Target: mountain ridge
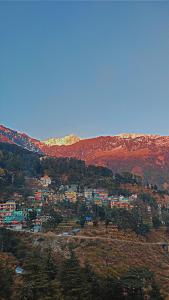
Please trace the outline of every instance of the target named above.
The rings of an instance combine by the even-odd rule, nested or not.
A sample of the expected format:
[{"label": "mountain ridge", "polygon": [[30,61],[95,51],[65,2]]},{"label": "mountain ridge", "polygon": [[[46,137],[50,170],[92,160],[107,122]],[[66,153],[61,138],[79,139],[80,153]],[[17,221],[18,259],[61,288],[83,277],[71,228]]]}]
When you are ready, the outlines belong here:
[{"label": "mountain ridge", "polygon": [[165,188],[169,188],[169,136],[165,136],[146,134],[125,133],[112,136],[101,136],[93,138],[81,139],[79,137],[72,135],[66,136],[67,140],[66,142],[65,137],[58,141],[53,141],[60,144],[48,144],[30,137],[26,134],[15,131],[4,126],[0,125],[0,141],[8,143],[13,143],[31,151],[53,157],[72,157],[83,160],[89,165],[90,164],[98,166],[102,166],[110,168],[114,172],[119,172],[128,171],[134,173],[143,177],[145,182],[149,181],[152,183],[161,185]]},{"label": "mountain ridge", "polygon": [[9,128],[4,126],[5,125],[0,125],[0,142],[3,142],[12,143],[22,147],[30,151],[36,152],[40,154],[42,154],[42,150],[41,152],[39,145],[40,147],[41,142],[36,139],[30,137],[26,134]]}]

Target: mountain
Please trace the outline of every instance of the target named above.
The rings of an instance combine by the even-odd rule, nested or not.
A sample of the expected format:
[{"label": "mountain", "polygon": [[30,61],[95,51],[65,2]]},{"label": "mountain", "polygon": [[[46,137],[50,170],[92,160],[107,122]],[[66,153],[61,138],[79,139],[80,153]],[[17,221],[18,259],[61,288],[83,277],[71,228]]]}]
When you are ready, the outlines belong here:
[{"label": "mountain", "polygon": [[58,146],[65,145],[65,146],[74,144],[80,141],[81,139],[81,138],[72,134],[69,135],[61,138],[51,138],[43,141],[44,144],[51,146],[58,145]]},{"label": "mountain", "polygon": [[65,145],[60,146],[56,145],[52,146],[42,145],[41,150],[49,156],[58,157],[74,157],[80,159],[85,160],[87,164],[101,165],[109,168],[114,172],[119,172],[128,171],[142,176],[146,182],[148,181],[154,184],[163,185],[168,188],[169,184],[169,137],[156,135],[132,134],[122,134],[115,136],[103,136],[90,139],[84,139],[74,144],[65,146]]},{"label": "mountain", "polygon": [[87,139],[81,139],[73,135],[67,136],[64,138],[56,138],[47,140],[43,142],[32,138],[25,134],[10,129],[0,125],[0,141],[8,143],[13,143],[31,151],[54,157],[72,157],[86,161],[87,165],[91,164],[99,166],[104,166],[109,168],[114,172],[121,172],[128,171],[134,173],[143,177],[145,182],[148,182],[169,188],[169,136],[137,134],[130,134],[126,133],[113,136],[103,136]]},{"label": "mountain", "polygon": [[24,133],[21,133],[17,131],[10,129],[2,125],[0,125],[0,142],[15,144],[30,151],[36,152],[40,154],[42,154],[42,152],[40,149],[41,142],[37,140],[30,137]]}]

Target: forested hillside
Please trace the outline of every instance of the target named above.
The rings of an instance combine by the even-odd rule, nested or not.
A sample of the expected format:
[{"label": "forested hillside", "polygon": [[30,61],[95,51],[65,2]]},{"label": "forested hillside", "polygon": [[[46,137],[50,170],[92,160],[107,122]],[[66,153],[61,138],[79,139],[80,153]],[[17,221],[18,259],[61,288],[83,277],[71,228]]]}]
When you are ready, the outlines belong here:
[{"label": "forested hillside", "polygon": [[86,166],[85,162],[74,158],[52,158],[41,156],[30,151],[24,149],[15,145],[10,144],[0,143],[0,183],[1,193],[6,191],[9,195],[13,191],[22,190],[25,185],[25,177],[40,177],[44,175],[49,175],[52,179],[55,186],[58,186],[62,184],[77,184],[81,189],[85,186],[94,187],[104,187],[110,189],[117,187],[121,183],[137,183],[140,178],[129,173],[117,174],[113,174],[113,172],[107,168],[103,167],[90,166]]}]

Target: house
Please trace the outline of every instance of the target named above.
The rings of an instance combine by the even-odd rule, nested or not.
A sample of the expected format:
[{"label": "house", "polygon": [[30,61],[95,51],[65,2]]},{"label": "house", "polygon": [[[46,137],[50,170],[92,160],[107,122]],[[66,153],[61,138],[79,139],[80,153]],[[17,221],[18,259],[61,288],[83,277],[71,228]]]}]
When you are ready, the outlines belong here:
[{"label": "house", "polygon": [[0,210],[0,226],[3,227],[9,228],[15,230],[22,230],[22,225],[23,225],[25,221],[25,217],[23,211],[21,210],[15,211],[17,210],[10,211],[12,210]]},{"label": "house", "polygon": [[71,202],[76,202],[77,200],[77,193],[76,192],[72,192],[66,191],[65,194],[65,198]]},{"label": "house", "polygon": [[86,188],[84,191],[84,195],[85,199],[91,200],[95,200],[93,201],[97,200],[102,201],[107,199],[108,198],[108,194],[106,190],[104,189],[99,188],[95,189]]},{"label": "house", "polygon": [[93,219],[92,216],[85,216],[85,222],[87,223],[92,222]]},{"label": "house", "polygon": [[92,200],[94,196],[94,192],[93,189],[85,188],[84,193],[84,195],[85,199],[89,199]]},{"label": "house", "polygon": [[14,227],[18,229],[18,230],[21,229],[22,229],[22,222],[23,222],[25,218],[23,212],[24,211],[13,211],[9,216],[9,214],[3,217],[3,222],[4,224],[8,224],[9,225],[10,223],[10,227]]},{"label": "house", "polygon": [[11,200],[8,200],[8,201],[1,203],[0,204],[0,210],[6,210],[11,212],[15,210],[16,210],[16,205],[15,201]]},{"label": "house", "polygon": [[113,201],[111,200],[109,204],[111,208],[116,207],[117,208],[121,208],[125,209],[130,210],[133,208],[133,204],[132,206],[129,202],[125,201],[127,202],[121,201]]},{"label": "house", "polygon": [[10,225],[10,228],[14,230],[18,231],[22,230],[22,223],[18,222],[14,220]]},{"label": "house", "polygon": [[98,198],[102,200],[104,200],[108,198],[108,192],[104,189],[94,189],[93,193],[94,197],[94,198]]},{"label": "house", "polygon": [[99,206],[102,206],[102,200],[98,198],[96,198],[95,200],[94,198],[94,203]]},{"label": "house", "polygon": [[32,202],[36,201],[35,200],[35,197],[33,196],[28,196],[27,199],[27,201]]},{"label": "house", "polygon": [[133,194],[128,198],[131,200],[137,200],[138,196],[137,194]]},{"label": "house", "polygon": [[40,181],[43,186],[44,187],[48,187],[52,182],[50,177],[46,175],[42,177],[41,176]]},{"label": "house", "polygon": [[37,191],[34,193],[34,197],[36,201],[41,201],[42,199],[42,192],[41,191]]}]

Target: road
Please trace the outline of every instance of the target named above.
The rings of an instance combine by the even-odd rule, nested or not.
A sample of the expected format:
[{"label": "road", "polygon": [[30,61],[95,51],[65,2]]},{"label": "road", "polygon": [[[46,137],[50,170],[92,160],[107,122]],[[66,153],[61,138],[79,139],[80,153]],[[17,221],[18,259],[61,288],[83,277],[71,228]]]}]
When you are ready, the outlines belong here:
[{"label": "road", "polygon": [[146,242],[134,241],[122,239],[111,238],[95,236],[91,236],[77,235],[70,235],[68,236],[58,236],[56,237],[64,238],[68,238],[69,240],[72,239],[81,239],[92,240],[96,240],[109,241],[129,243],[133,244],[144,245],[159,245],[161,246],[168,243],[164,241],[165,242]]}]

